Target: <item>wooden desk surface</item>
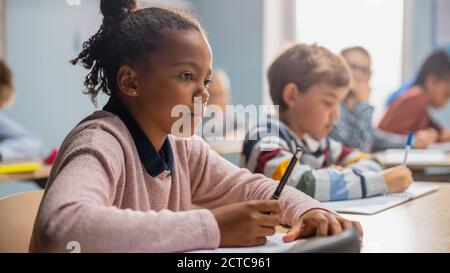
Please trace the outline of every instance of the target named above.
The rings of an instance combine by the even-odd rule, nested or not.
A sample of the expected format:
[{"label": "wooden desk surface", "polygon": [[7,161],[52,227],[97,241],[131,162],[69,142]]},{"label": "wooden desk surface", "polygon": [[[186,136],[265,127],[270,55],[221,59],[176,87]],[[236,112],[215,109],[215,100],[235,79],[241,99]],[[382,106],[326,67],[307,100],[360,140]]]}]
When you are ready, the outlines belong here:
[{"label": "wooden desk surface", "polygon": [[[417,183],[425,183],[428,185],[438,185],[439,189],[435,192],[392,208],[374,215],[366,215],[340,214],[348,219],[356,220],[360,222],[364,230],[364,234],[362,252],[450,252],[450,183],[416,182]],[[281,232],[286,232],[286,229],[282,228],[277,230]]]},{"label": "wooden desk surface", "polygon": [[[52,165],[45,165],[43,164],[41,169],[38,170],[33,172],[20,173],[12,174],[0,174],[0,183],[21,180],[39,180],[48,178],[51,170]],[[37,160],[31,160],[33,161],[28,161],[26,162],[41,163],[41,161]],[[8,164],[12,163],[14,162],[8,162]],[[4,163],[0,163],[0,165],[2,164],[6,164]]]}]

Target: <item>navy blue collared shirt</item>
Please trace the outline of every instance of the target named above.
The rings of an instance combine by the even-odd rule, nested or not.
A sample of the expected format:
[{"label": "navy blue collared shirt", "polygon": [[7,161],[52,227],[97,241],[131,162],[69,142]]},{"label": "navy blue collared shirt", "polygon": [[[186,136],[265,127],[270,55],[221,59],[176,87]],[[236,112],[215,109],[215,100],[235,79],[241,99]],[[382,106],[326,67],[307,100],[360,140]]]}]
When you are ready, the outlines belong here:
[{"label": "navy blue collared shirt", "polygon": [[102,110],[110,112],[118,116],[124,123],[127,127],[135,143],[140,159],[148,174],[154,177],[158,176],[165,171],[172,173],[173,169],[173,153],[169,139],[167,137],[165,140],[159,153],[158,152],[139,126],[139,125],[127,108],[115,97],[111,97]]}]

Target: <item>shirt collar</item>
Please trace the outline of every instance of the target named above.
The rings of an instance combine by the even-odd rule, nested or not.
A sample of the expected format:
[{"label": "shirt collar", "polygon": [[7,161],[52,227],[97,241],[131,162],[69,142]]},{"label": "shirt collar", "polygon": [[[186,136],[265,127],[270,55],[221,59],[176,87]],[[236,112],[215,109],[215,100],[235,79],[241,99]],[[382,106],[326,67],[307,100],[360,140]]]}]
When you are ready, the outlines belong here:
[{"label": "shirt collar", "polygon": [[158,176],[165,171],[172,173],[173,167],[173,153],[169,139],[166,137],[160,152],[156,151],[156,150],[151,142],[140,128],[137,122],[128,110],[120,101],[120,100],[112,96],[102,110],[110,112],[118,116],[124,123],[127,127],[133,139],[141,161],[145,168],[148,174],[154,177]]}]

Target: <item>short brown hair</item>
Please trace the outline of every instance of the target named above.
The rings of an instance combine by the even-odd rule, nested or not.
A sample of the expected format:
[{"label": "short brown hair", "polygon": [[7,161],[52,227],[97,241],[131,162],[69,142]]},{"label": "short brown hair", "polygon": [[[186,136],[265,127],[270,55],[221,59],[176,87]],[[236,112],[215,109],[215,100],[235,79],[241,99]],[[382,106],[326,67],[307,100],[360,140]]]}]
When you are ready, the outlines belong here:
[{"label": "short brown hair", "polygon": [[286,110],[287,106],[284,101],[282,96],[283,90],[287,84],[292,83],[296,84],[298,88],[301,92],[306,92],[313,86],[319,83],[325,83],[335,87],[342,87],[349,86],[350,82],[350,73],[347,65],[342,58],[323,47],[316,45],[296,44],[284,51],[271,65],[268,72],[268,78],[271,97],[275,105],[279,105],[281,111]]},{"label": "short brown hair", "polygon": [[14,93],[13,79],[11,71],[3,60],[0,59],[0,107],[1,107],[8,103],[11,99]]},{"label": "short brown hair", "polygon": [[349,47],[342,50],[341,53],[342,56],[346,57],[346,55],[352,52],[358,52],[362,54],[367,56],[370,60],[371,58],[370,53],[364,48],[360,46],[352,46],[354,47]]}]

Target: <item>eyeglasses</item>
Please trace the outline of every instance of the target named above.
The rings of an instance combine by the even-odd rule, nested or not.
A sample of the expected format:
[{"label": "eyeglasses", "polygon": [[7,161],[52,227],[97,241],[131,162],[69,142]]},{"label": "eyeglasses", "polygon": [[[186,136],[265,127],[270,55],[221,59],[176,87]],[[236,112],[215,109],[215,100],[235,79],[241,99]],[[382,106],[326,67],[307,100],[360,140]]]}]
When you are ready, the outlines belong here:
[{"label": "eyeglasses", "polygon": [[349,67],[355,72],[359,72],[364,75],[366,76],[370,76],[371,74],[371,69],[355,64],[349,64]]}]

